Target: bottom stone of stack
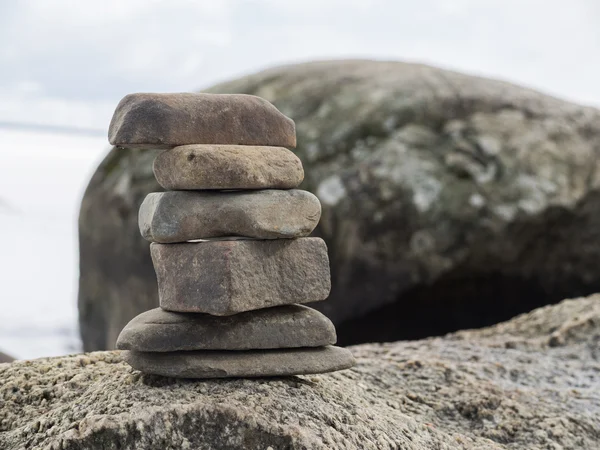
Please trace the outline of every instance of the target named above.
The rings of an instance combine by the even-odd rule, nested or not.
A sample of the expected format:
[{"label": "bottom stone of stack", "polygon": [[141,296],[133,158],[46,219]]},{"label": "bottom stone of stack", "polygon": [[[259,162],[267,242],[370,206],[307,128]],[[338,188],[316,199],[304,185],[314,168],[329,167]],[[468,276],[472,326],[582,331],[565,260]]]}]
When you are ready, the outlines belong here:
[{"label": "bottom stone of stack", "polygon": [[332,346],[273,350],[229,351],[191,351],[169,352],[146,352],[128,351],[124,352],[125,361],[134,368],[145,373],[180,378],[215,378],[238,377],[265,377],[313,374],[331,372],[349,368],[355,365],[355,361],[350,351],[343,348]]}]

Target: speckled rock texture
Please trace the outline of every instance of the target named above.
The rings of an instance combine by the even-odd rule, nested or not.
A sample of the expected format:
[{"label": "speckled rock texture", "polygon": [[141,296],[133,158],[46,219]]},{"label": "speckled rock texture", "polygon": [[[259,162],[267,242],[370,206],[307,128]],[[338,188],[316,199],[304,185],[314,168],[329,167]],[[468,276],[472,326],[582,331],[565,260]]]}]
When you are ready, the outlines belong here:
[{"label": "speckled rock texture", "polygon": [[296,147],[295,123],[265,99],[250,95],[229,94],[179,93],[172,94],[138,93],[125,96],[118,105],[111,121],[108,134],[111,145],[127,148],[142,148],[147,149],[168,148],[189,144],[261,145],[269,146]]},{"label": "speckled rock texture", "polygon": [[164,189],[171,190],[243,189],[290,189],[299,186],[304,177],[303,167],[299,158],[288,149],[279,147],[218,145],[184,145],[160,153],[154,161],[153,168],[157,181]]},{"label": "speckled rock texture", "polygon": [[151,244],[151,253],[158,283],[160,307],[166,310],[178,312],[203,313],[224,316],[281,305],[322,301],[328,297],[331,284],[327,251],[324,241],[319,238],[306,237],[295,239],[257,240],[227,240],[174,244]]},{"label": "speckled rock texture", "polygon": [[[254,94],[266,98],[296,122],[298,143],[296,151],[307,174],[301,187],[319,196],[324,211],[315,232],[328,244],[333,282],[330,299],[317,306],[335,322],[340,340],[366,329],[362,319],[387,307],[398,306],[372,322],[376,332],[415,329],[414,334],[437,333],[451,319],[458,330],[474,322],[494,323],[507,318],[548,301],[600,291],[600,188],[600,111],[577,105],[508,83],[466,75],[429,66],[397,62],[335,61],[279,67],[210,88],[210,92]],[[139,235],[137,223],[138,206],[149,192],[160,190],[152,173],[153,152],[112,150],[96,171],[83,200],[80,217],[80,323],[85,350],[112,348],[119,330],[135,315],[158,304],[156,284],[147,245]],[[412,305],[424,305],[424,310],[403,321]],[[364,340],[397,338],[390,336],[367,336]],[[468,308],[463,303],[467,294],[473,299]],[[415,299],[424,289],[435,292]],[[493,298],[505,286],[504,295]]]},{"label": "speckled rock texture", "polygon": [[351,348],[359,363],[352,369],[326,375],[194,382],[142,375],[123,362],[119,352],[102,352],[0,365],[0,449],[164,449],[417,449],[600,449],[600,295],[548,306],[494,327],[420,341],[362,345]]},{"label": "speckled rock texture", "polygon": [[201,192],[174,191],[149,194],[141,205],[139,213],[139,225],[141,234],[149,241],[163,243],[172,243],[219,237],[238,236],[262,239],[274,239],[304,237],[309,235],[317,225],[321,214],[321,206],[318,198],[309,192],[297,189],[283,190],[266,189],[257,191]]},{"label": "speckled rock texture", "polygon": [[140,314],[130,321],[120,334],[116,344],[119,350],[133,350],[147,352],[163,352],[201,350],[240,350],[322,346],[336,343],[335,328],[329,319],[314,309],[300,305],[286,305],[247,312],[225,317],[219,317],[206,314],[193,314],[175,313],[156,308]]}]

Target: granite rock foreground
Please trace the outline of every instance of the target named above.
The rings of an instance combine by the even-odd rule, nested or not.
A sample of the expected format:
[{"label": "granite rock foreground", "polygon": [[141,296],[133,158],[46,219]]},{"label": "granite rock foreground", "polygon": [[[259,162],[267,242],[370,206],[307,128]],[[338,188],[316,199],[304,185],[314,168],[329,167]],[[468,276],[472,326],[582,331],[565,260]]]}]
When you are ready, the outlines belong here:
[{"label": "granite rock foreground", "polygon": [[414,449],[542,449],[600,448],[600,294],[539,309],[497,326],[419,341],[361,345],[351,348],[359,363],[353,368],[335,374],[251,380],[219,380],[197,382],[140,375],[124,363],[119,352],[101,352],[0,365],[0,449],[182,449],[283,449],[391,448]]}]

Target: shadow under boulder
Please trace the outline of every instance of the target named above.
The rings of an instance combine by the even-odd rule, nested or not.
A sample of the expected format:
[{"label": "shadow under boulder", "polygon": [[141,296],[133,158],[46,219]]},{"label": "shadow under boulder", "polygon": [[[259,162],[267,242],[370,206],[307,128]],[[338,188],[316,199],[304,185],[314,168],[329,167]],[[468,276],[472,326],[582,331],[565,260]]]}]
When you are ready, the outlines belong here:
[{"label": "shadow under boulder", "polygon": [[[396,62],[332,61],[279,67],[216,86],[204,92],[256,94],[267,99],[296,122],[298,145],[296,152],[304,164],[306,176],[302,187],[320,197],[324,213],[315,234],[324,238],[329,248],[333,284],[330,299],[314,306],[329,316],[338,327],[341,344],[423,337],[495,323],[544,304],[600,290],[600,199],[599,192],[600,112],[504,82],[465,75],[428,66]],[[157,290],[147,242],[138,234],[137,209],[147,193],[161,190],[152,175],[152,162],[157,152],[112,149],[94,175],[83,199],[80,216],[80,325],[85,350],[111,349],[121,328],[136,315],[157,305]]]},{"label": "shadow under boulder", "polygon": [[[402,340],[412,340],[432,336],[440,336],[455,331],[490,326],[536,308],[560,301],[562,297],[550,295],[539,284],[521,279],[504,277],[499,275],[490,275],[474,279],[464,278],[439,280],[430,287],[418,287],[403,294],[398,301],[369,312],[363,316],[345,321],[337,328],[338,344],[343,346],[369,342],[392,342]],[[570,285],[575,292],[575,285]]]}]

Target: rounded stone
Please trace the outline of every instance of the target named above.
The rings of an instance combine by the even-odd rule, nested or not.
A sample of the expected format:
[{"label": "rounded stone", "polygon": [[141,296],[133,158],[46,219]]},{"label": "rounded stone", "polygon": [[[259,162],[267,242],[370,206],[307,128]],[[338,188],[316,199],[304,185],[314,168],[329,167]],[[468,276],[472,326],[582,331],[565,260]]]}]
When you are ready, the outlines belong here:
[{"label": "rounded stone", "polygon": [[279,147],[224,145],[183,145],[160,153],[153,162],[153,170],[159,185],[168,190],[244,189],[290,189],[299,186],[304,177],[303,167],[299,158],[287,148]]},{"label": "rounded stone", "polygon": [[[336,324],[339,342],[348,343],[411,339],[494,323],[562,298],[600,291],[600,274],[596,268],[600,255],[600,207],[598,159],[600,136],[600,111],[567,102],[522,87],[418,64],[372,61],[334,61],[282,66],[213,87],[211,92],[242,92],[264,96],[297,122],[298,153],[306,173],[302,188],[315,193],[322,202],[322,217],[314,233],[328,244],[333,284],[330,299],[316,306]],[[158,304],[155,278],[146,242],[138,234],[137,209],[147,194],[160,189],[152,173],[153,156],[143,152],[113,150],[99,167],[85,194],[80,215],[80,322],[85,350],[111,348],[119,331],[133,316]]]}]

